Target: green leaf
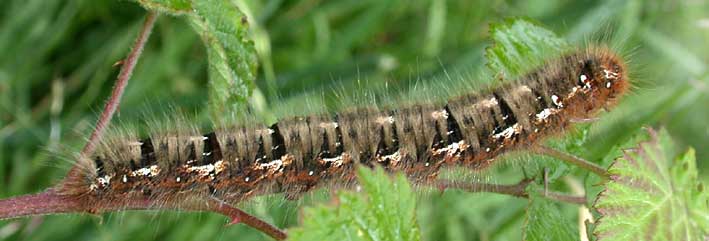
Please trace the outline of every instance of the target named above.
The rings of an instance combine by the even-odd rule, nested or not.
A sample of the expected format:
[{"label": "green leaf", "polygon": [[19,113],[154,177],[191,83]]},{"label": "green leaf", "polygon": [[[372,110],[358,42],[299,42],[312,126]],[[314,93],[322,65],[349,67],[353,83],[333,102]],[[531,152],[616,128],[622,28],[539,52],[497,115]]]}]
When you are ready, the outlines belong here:
[{"label": "green leaf", "polygon": [[209,67],[209,94],[210,110],[215,118],[229,111],[243,106],[253,90],[257,64],[257,57],[253,43],[248,36],[248,23],[244,14],[233,4],[227,0],[202,0],[193,2],[194,13],[190,17],[192,25],[201,36],[207,48]]},{"label": "green leaf", "polygon": [[247,99],[251,94],[255,86],[254,82],[257,68],[257,56],[253,41],[249,38],[247,17],[237,7],[231,0],[136,0],[146,9],[175,15],[186,14],[196,32],[200,34],[205,45],[209,64],[208,70],[209,80],[209,95],[210,111],[214,119],[218,120],[225,115],[230,115],[238,110],[243,109]]},{"label": "green leaf", "polygon": [[615,161],[610,167],[611,181],[606,184],[604,189],[593,206],[601,215],[594,233],[598,240],[700,240],[709,230],[708,224],[709,200],[697,178],[698,173],[692,148],[679,158],[673,159],[674,147],[666,131],[662,130],[658,134],[650,130],[650,140],[639,143],[636,149],[625,152],[623,157]]},{"label": "green leaf", "polygon": [[177,15],[191,12],[192,8],[191,0],[136,0],[140,5],[147,9],[164,13],[173,14]]},{"label": "green leaf", "polygon": [[527,20],[518,18],[516,19],[509,19],[502,23],[491,24],[490,34],[494,44],[486,49],[487,66],[493,73],[502,75],[503,77],[512,79],[539,66],[549,57],[555,56],[569,48],[569,44],[564,40],[560,38],[553,32]]},{"label": "green leaf", "polygon": [[420,231],[415,216],[415,197],[407,180],[403,175],[399,174],[392,180],[380,167],[375,171],[365,167],[360,167],[358,171],[358,179],[363,191],[362,193],[348,192],[339,193],[337,197],[337,206],[322,205],[306,208],[301,227],[289,229],[289,240],[420,240]]},{"label": "green leaf", "polygon": [[560,206],[552,200],[543,197],[539,195],[541,188],[537,185],[532,184],[526,189],[529,194],[530,192],[529,203],[527,207],[524,237],[524,240],[558,240],[562,241],[573,240],[579,240],[578,231],[574,222],[570,222],[560,211]]}]

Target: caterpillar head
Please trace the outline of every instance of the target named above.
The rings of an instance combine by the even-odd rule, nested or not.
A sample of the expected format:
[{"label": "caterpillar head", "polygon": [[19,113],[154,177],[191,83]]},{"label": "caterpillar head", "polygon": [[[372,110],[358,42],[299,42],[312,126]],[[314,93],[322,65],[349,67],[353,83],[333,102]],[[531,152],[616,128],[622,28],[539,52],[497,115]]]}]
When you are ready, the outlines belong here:
[{"label": "caterpillar head", "polygon": [[627,78],[627,71],[625,65],[621,59],[610,51],[601,47],[600,49],[590,49],[578,62],[580,71],[577,77],[577,87],[587,92],[587,103],[591,104],[589,109],[594,110],[609,107],[615,104],[619,98],[623,96],[629,85]]}]

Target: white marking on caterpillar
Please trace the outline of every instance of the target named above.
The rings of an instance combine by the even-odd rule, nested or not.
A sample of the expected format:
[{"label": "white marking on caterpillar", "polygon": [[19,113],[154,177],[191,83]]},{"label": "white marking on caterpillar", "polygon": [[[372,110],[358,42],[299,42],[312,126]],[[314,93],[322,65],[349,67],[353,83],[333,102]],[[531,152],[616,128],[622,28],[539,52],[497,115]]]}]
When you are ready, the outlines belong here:
[{"label": "white marking on caterpillar", "polygon": [[543,121],[547,119],[552,113],[553,115],[553,110],[548,108],[546,108],[540,112],[536,114],[536,117],[538,121]]},{"label": "white marking on caterpillar", "polygon": [[610,89],[611,87],[611,82],[609,81],[610,82],[606,82],[606,88]]},{"label": "white marking on caterpillar", "polygon": [[586,81],[589,80],[587,76],[585,74],[581,74],[583,75],[580,75],[579,79],[583,84],[584,82],[584,89],[590,89],[592,88],[591,81]]},{"label": "white marking on caterpillar", "polygon": [[332,158],[322,158],[322,161],[328,163],[326,162],[330,162],[333,163],[335,167],[339,167],[343,165],[343,156],[342,155]]},{"label": "white marking on caterpillar", "polygon": [[559,97],[556,95],[552,95],[551,98],[553,103],[560,108],[563,108],[564,106],[562,102],[561,102]]},{"label": "white marking on caterpillar", "polygon": [[489,108],[496,106],[498,103],[497,99],[494,97],[492,97],[492,98],[488,100],[484,100],[477,103],[474,105],[480,105]]},{"label": "white marking on caterpillar", "polygon": [[491,150],[489,147],[485,149],[486,152],[490,152]]},{"label": "white marking on caterpillar", "polygon": [[283,161],[281,159],[277,159],[267,163],[260,164],[260,169],[270,169],[274,171],[277,171],[281,169],[284,165]]},{"label": "white marking on caterpillar", "polygon": [[176,177],[176,182],[179,182],[177,183],[181,182],[181,177],[177,176],[179,177]]},{"label": "white marking on caterpillar", "polygon": [[202,153],[203,156],[208,156],[212,154],[212,152],[205,152],[207,153]]},{"label": "white marking on caterpillar", "polygon": [[518,123],[516,123],[512,126],[507,128],[501,132],[497,134],[496,134],[492,136],[496,139],[501,139],[499,138],[503,137],[506,139],[507,139],[511,138],[514,134],[518,134],[520,131],[520,127]]},{"label": "white marking on caterpillar", "polygon": [[323,128],[329,128],[327,127],[335,128],[339,127],[339,124],[336,122],[322,122],[321,124],[320,122],[320,127]]},{"label": "white marking on caterpillar", "polygon": [[451,157],[455,156],[460,155],[460,153],[464,151],[469,147],[465,142],[464,140],[460,140],[462,141],[452,143],[446,147],[435,150],[434,151],[434,155],[439,155],[445,153],[447,157],[448,156]]},{"label": "white marking on caterpillar", "polygon": [[445,110],[440,110],[438,111],[434,111],[431,113],[431,117],[435,119],[447,119],[449,115],[449,113]]},{"label": "white marking on caterpillar", "polygon": [[250,181],[250,177],[245,177],[244,181],[245,179],[245,182],[249,182]]},{"label": "white marking on caterpillar", "polygon": [[392,124],[396,121],[395,120],[393,116],[387,116],[383,117],[379,117],[374,121],[377,122],[379,124],[383,124],[388,122],[388,123]]},{"label": "white marking on caterpillar", "polygon": [[126,175],[123,175],[122,177],[122,181],[123,183],[127,183],[128,180]]},{"label": "white marking on caterpillar", "polygon": [[130,175],[131,176],[133,177],[138,176],[144,176],[151,177],[155,176],[159,174],[161,170],[160,169],[157,165],[150,165],[152,166],[142,168],[131,172]]},{"label": "white marking on caterpillar", "polygon": [[218,174],[225,170],[226,170],[227,166],[228,163],[222,160],[220,160],[214,163],[215,170],[215,174]]},{"label": "white marking on caterpillar", "polygon": [[97,181],[100,187],[105,187],[110,185],[111,180],[112,176],[108,175],[105,175],[105,176],[97,178]]},{"label": "white marking on caterpillar", "polygon": [[613,72],[605,69],[603,69],[604,77],[604,78],[609,79],[617,79],[618,75],[619,77],[618,73]]},{"label": "white marking on caterpillar", "polygon": [[308,175],[311,176],[315,175],[314,174],[314,171],[310,170],[312,171],[309,171]]},{"label": "white marking on caterpillar", "polygon": [[399,151],[397,151],[389,155],[381,156],[377,156],[376,158],[377,162],[384,162],[388,161],[390,162],[392,166],[396,166],[399,161],[400,163],[401,159],[401,155]]}]

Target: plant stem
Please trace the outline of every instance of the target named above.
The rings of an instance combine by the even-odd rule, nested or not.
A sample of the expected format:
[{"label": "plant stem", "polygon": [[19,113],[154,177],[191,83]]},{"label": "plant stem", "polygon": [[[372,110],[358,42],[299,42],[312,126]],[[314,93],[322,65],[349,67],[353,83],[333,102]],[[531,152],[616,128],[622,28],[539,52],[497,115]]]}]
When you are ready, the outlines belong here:
[{"label": "plant stem", "polygon": [[[122,62],[120,71],[112,90],[111,95],[105,105],[104,108],[88,141],[80,153],[79,161],[83,160],[93,154],[97,144],[101,138],[112,118],[118,108],[124,91],[147,42],[151,33],[158,14],[154,12],[148,12],[140,33],[136,39],[133,47],[127,56]],[[79,171],[78,165],[74,165],[67,175],[67,179],[77,176]]]},{"label": "plant stem", "polygon": [[[522,198],[529,198],[529,194],[525,190],[527,186],[531,183],[532,179],[525,179],[516,184],[510,185],[506,185],[471,182],[458,182],[447,180],[440,180],[436,183],[440,189],[450,188],[454,188],[472,192],[486,192],[504,194]],[[545,192],[544,197],[557,201],[575,204],[585,204],[587,199],[583,196],[578,196],[549,191]]]},{"label": "plant stem", "polygon": [[[166,206],[155,205],[156,201],[143,198],[129,198],[97,203],[92,203],[82,198],[78,195],[68,195],[57,193],[53,188],[41,193],[21,196],[0,200],[0,219],[4,219],[35,215],[44,215],[62,213],[96,213],[125,210],[170,209]],[[98,143],[118,108],[124,91],[153,29],[157,16],[156,12],[149,12],[133,47],[126,58],[121,62],[122,66],[118,75],[110,96],[88,141],[80,153],[80,160],[84,160],[93,154]],[[219,201],[211,200],[203,206],[201,205],[185,209],[192,211],[209,211],[224,215],[232,219],[231,224],[242,222],[278,240],[286,239],[286,233],[272,225],[237,208]],[[74,181],[79,175],[80,164],[76,164],[68,173],[65,182]]]},{"label": "plant stem", "polygon": [[588,161],[579,157],[562,152],[555,149],[544,146],[538,146],[532,149],[532,151],[538,154],[553,157],[559,159],[568,163],[574,165],[592,172],[607,180],[610,177],[606,169],[594,163]]},{"label": "plant stem", "polygon": [[264,233],[277,240],[284,240],[287,238],[287,234],[282,230],[256,217],[251,215],[244,211],[236,207],[230,205],[222,201],[216,200],[212,200],[208,203],[209,211],[219,213],[232,219],[229,225],[231,225],[239,223],[243,223]]},{"label": "plant stem", "polygon": [[486,192],[504,194],[527,199],[528,195],[525,190],[526,186],[533,180],[531,179],[524,179],[517,184],[511,185],[491,184],[487,183],[469,182],[464,182],[445,180],[439,180],[437,184],[440,189],[452,188],[459,189],[471,192]]},{"label": "plant stem", "polygon": [[83,211],[85,209],[80,201],[76,198],[74,198],[57,194],[53,189],[48,189],[47,191],[36,194],[24,195],[6,199],[0,200],[0,219],[5,219],[36,215],[42,215],[62,213],[79,212]]}]

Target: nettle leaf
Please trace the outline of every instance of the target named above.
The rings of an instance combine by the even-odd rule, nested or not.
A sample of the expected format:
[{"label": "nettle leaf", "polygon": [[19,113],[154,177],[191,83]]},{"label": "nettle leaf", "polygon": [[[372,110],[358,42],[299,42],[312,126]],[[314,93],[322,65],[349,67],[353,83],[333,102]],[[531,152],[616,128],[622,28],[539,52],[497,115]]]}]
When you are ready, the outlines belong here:
[{"label": "nettle leaf", "polygon": [[513,79],[543,64],[544,60],[564,52],[569,48],[569,44],[563,39],[559,37],[553,32],[525,19],[516,18],[514,19],[509,19],[501,23],[495,23],[490,25],[490,34],[494,44],[486,49],[487,66],[493,73],[505,78]]},{"label": "nettle leaf", "polygon": [[358,193],[347,191],[339,193],[337,197],[337,206],[321,205],[314,207],[305,208],[301,227],[289,229],[289,240],[409,240],[420,240],[420,232],[415,215],[415,196],[406,178],[400,174],[393,179],[379,167],[375,171],[361,166],[358,170],[358,179],[363,193]]},{"label": "nettle leaf", "polygon": [[248,22],[245,15],[232,3],[227,0],[202,0],[193,2],[194,13],[190,17],[192,25],[201,36],[206,45],[209,63],[209,74],[210,82],[209,91],[210,109],[215,116],[219,116],[244,104],[254,88],[254,82],[257,65],[257,57],[253,43],[248,36]]},{"label": "nettle leaf", "polygon": [[192,5],[191,0],[136,0],[140,5],[147,9],[164,13],[172,14],[176,15],[188,13],[192,11]]},{"label": "nettle leaf", "polygon": [[697,179],[698,173],[693,149],[674,159],[673,145],[667,132],[663,130],[658,133],[650,131],[650,140],[639,143],[636,149],[627,151],[610,166],[611,181],[606,184],[604,190],[599,196],[593,207],[602,215],[593,233],[599,240],[702,240],[709,230],[709,201],[707,193]]},{"label": "nettle leaf", "polygon": [[208,70],[209,80],[209,95],[210,111],[215,119],[232,113],[236,110],[242,109],[255,86],[254,83],[258,61],[253,41],[249,38],[247,17],[237,7],[231,0],[135,0],[146,9],[170,14],[187,16],[195,31],[200,34],[206,46],[209,64]]},{"label": "nettle leaf", "polygon": [[539,195],[543,188],[535,184],[530,184],[527,188],[527,192],[530,193],[529,198],[529,203],[527,207],[525,225],[524,240],[545,240],[549,241],[556,240],[564,241],[571,240],[579,240],[577,227],[564,216],[560,211],[560,206],[556,202]]}]

